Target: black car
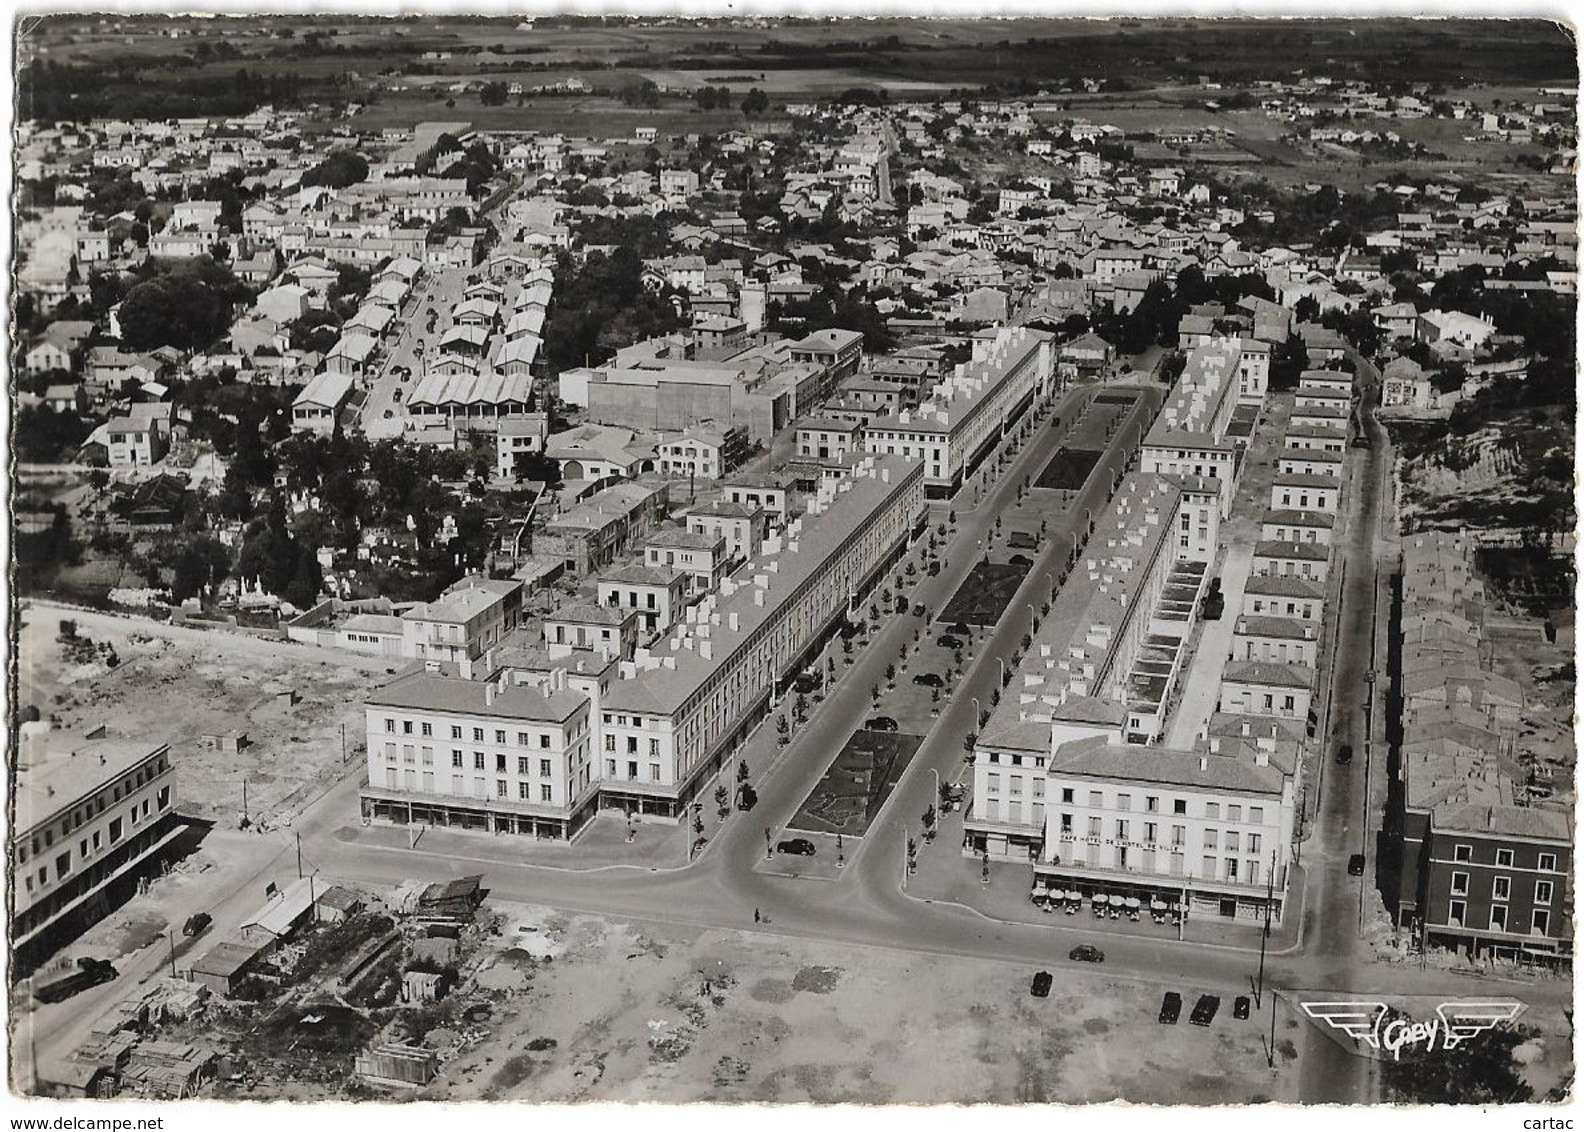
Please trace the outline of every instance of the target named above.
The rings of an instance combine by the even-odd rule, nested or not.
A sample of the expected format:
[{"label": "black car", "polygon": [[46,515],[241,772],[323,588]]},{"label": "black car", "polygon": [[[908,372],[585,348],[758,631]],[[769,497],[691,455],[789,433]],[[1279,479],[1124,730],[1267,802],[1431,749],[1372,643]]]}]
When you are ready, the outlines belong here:
[{"label": "black car", "polygon": [[941,676],[932,672],[922,672],[917,674],[913,678],[913,682],[917,685],[939,688],[944,686],[944,682]]},{"label": "black car", "polygon": [[928,618],[928,609],[923,603],[915,603],[912,608],[913,616],[920,618]]},{"label": "black car", "polygon": [[1182,996],[1177,992],[1165,992],[1159,1014],[1159,1023],[1170,1025],[1176,1024],[1180,1016],[1182,1005]]},{"label": "black car", "polygon": [[1030,990],[1031,996],[1043,998],[1048,997],[1053,981],[1051,974],[1046,971],[1039,971],[1033,978]]},{"label": "black car", "polygon": [[1249,1018],[1250,1014],[1250,1000],[1248,996],[1244,995],[1240,995],[1235,998],[1233,1014],[1234,1018],[1240,1020],[1245,1020]]},{"label": "black car", "polygon": [[945,634],[937,638],[936,644],[941,647],[947,649],[956,650],[962,647],[962,641],[958,638],[949,634]]},{"label": "black car", "polygon": [[1200,996],[1190,1016],[1190,1022],[1195,1025],[1205,1027],[1210,1025],[1219,1009],[1220,1001],[1219,996],[1207,995]]},{"label": "black car", "polygon": [[807,856],[813,856],[816,852],[815,845],[807,838],[794,838],[779,842],[775,848],[778,853]]},{"label": "black car", "polygon": [[897,722],[894,718],[884,715],[869,718],[865,724],[865,729],[872,731],[897,732],[898,728]]},{"label": "black car", "polygon": [[1336,761],[1339,765],[1346,765],[1350,764],[1353,758],[1353,747],[1349,744],[1342,744],[1337,750],[1335,757]]},{"label": "black car", "polygon": [[201,934],[210,926],[212,919],[208,913],[199,912],[188,918],[183,927],[183,936],[194,937]]},{"label": "black car", "polygon": [[1354,854],[1350,856],[1348,864],[1348,872],[1350,876],[1360,877],[1364,875],[1366,864],[1366,860],[1364,854]]},{"label": "black car", "polygon": [[1082,962],[1097,963],[1103,963],[1105,958],[1103,951],[1092,945],[1084,944],[1076,947],[1069,953],[1070,960]]}]

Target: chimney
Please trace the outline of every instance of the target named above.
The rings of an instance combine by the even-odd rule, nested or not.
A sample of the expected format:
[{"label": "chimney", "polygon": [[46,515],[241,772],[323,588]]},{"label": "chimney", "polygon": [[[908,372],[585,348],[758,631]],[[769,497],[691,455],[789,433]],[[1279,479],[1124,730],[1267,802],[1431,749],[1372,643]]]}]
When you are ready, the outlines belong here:
[{"label": "chimney", "polygon": [[1199,762],[1199,768],[1202,772],[1208,769],[1208,757],[1201,755]]},{"label": "chimney", "polygon": [[493,706],[495,700],[497,689],[493,682],[489,682],[485,684],[485,704],[487,708]]}]

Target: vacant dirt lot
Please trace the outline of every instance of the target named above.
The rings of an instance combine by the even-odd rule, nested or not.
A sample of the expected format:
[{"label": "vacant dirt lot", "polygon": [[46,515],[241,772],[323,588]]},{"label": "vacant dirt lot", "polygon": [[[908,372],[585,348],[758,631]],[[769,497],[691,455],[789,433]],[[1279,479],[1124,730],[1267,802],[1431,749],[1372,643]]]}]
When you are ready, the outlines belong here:
[{"label": "vacant dirt lot", "polygon": [[1157,1025],[1159,989],[1060,965],[1050,998],[1038,1001],[1027,993],[1032,970],[1016,966],[726,932],[635,925],[587,917],[565,917],[532,907],[499,905],[508,921],[500,958],[480,978],[511,990],[510,1023],[446,1062],[435,1097],[548,1101],[840,1103],[1086,1101],[1228,1103],[1293,1097],[1296,1087],[1297,1022],[1282,1019],[1276,1071],[1267,1069],[1257,1022],[1232,1020],[1229,999],[1211,1028]]},{"label": "vacant dirt lot", "polygon": [[[20,705],[32,705],[67,730],[104,724],[111,735],[138,736],[169,742],[178,774],[182,810],[232,825],[241,813],[244,778],[250,818],[268,820],[289,811],[338,779],[343,768],[341,727],[345,724],[347,752],[355,762],[362,749],[364,695],[385,675],[389,662],[221,632],[186,629],[149,621],[28,604],[23,610],[19,649]],[[60,620],[71,619],[92,647],[66,650],[58,639]],[[218,739],[240,731],[249,741],[239,752],[228,752]]]}]

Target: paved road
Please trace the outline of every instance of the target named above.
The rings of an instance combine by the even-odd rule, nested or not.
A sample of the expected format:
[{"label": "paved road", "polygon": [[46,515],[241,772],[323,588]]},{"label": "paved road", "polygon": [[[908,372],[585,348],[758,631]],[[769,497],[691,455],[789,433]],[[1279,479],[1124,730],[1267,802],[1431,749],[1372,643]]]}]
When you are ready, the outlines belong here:
[{"label": "paved road", "polygon": [[[1389,471],[1388,439],[1374,415],[1374,381],[1361,401],[1361,425],[1372,445],[1367,449],[1348,448],[1349,497],[1339,565],[1344,571],[1329,701],[1329,724],[1314,767],[1320,792],[1316,834],[1306,848],[1306,865],[1318,882],[1318,892],[1310,892],[1313,914],[1304,934],[1311,988],[1341,991],[1354,989],[1364,947],[1360,935],[1365,878],[1348,876],[1346,866],[1350,854],[1367,851],[1369,776],[1377,768],[1365,739],[1367,720],[1365,704],[1369,691],[1366,681],[1375,629],[1376,540],[1382,491]],[[1354,1102],[1374,1099],[1369,1064],[1312,1028],[1307,1038],[1300,1097],[1309,1102]],[[1331,754],[1345,742],[1361,755],[1348,767],[1336,765]]]}]

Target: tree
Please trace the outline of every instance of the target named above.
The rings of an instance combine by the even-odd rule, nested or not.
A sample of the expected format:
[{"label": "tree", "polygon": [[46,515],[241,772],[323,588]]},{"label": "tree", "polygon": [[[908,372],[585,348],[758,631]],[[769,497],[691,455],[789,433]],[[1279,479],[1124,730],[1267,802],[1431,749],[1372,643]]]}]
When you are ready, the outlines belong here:
[{"label": "tree", "polygon": [[742,100],[741,109],[744,115],[751,117],[761,115],[767,111],[770,105],[768,97],[759,87],[753,87]]},{"label": "tree", "polygon": [[497,81],[483,83],[480,94],[481,103],[486,106],[495,106],[504,105],[507,100],[509,89],[506,83]]},{"label": "tree", "polygon": [[1512,1054],[1529,1036],[1522,1028],[1504,1025],[1465,1040],[1449,1051],[1438,1042],[1433,1052],[1406,1047],[1400,1058],[1380,1062],[1388,1099],[1399,1103],[1484,1105],[1524,1103],[1533,1097],[1532,1089],[1523,1079]]},{"label": "tree", "polygon": [[746,783],[750,775],[750,771],[746,760],[738,762],[737,775],[737,781],[740,783]]},{"label": "tree", "polygon": [[714,796],[719,818],[724,821],[731,811],[728,788],[723,782],[715,789]]},{"label": "tree", "polygon": [[921,818],[925,835],[927,841],[933,841],[936,830],[937,812],[935,804],[931,803],[923,814]]},{"label": "tree", "polygon": [[301,184],[305,187],[323,186],[338,189],[367,180],[369,172],[369,165],[366,159],[352,150],[343,149],[333,152],[302,175]]}]

